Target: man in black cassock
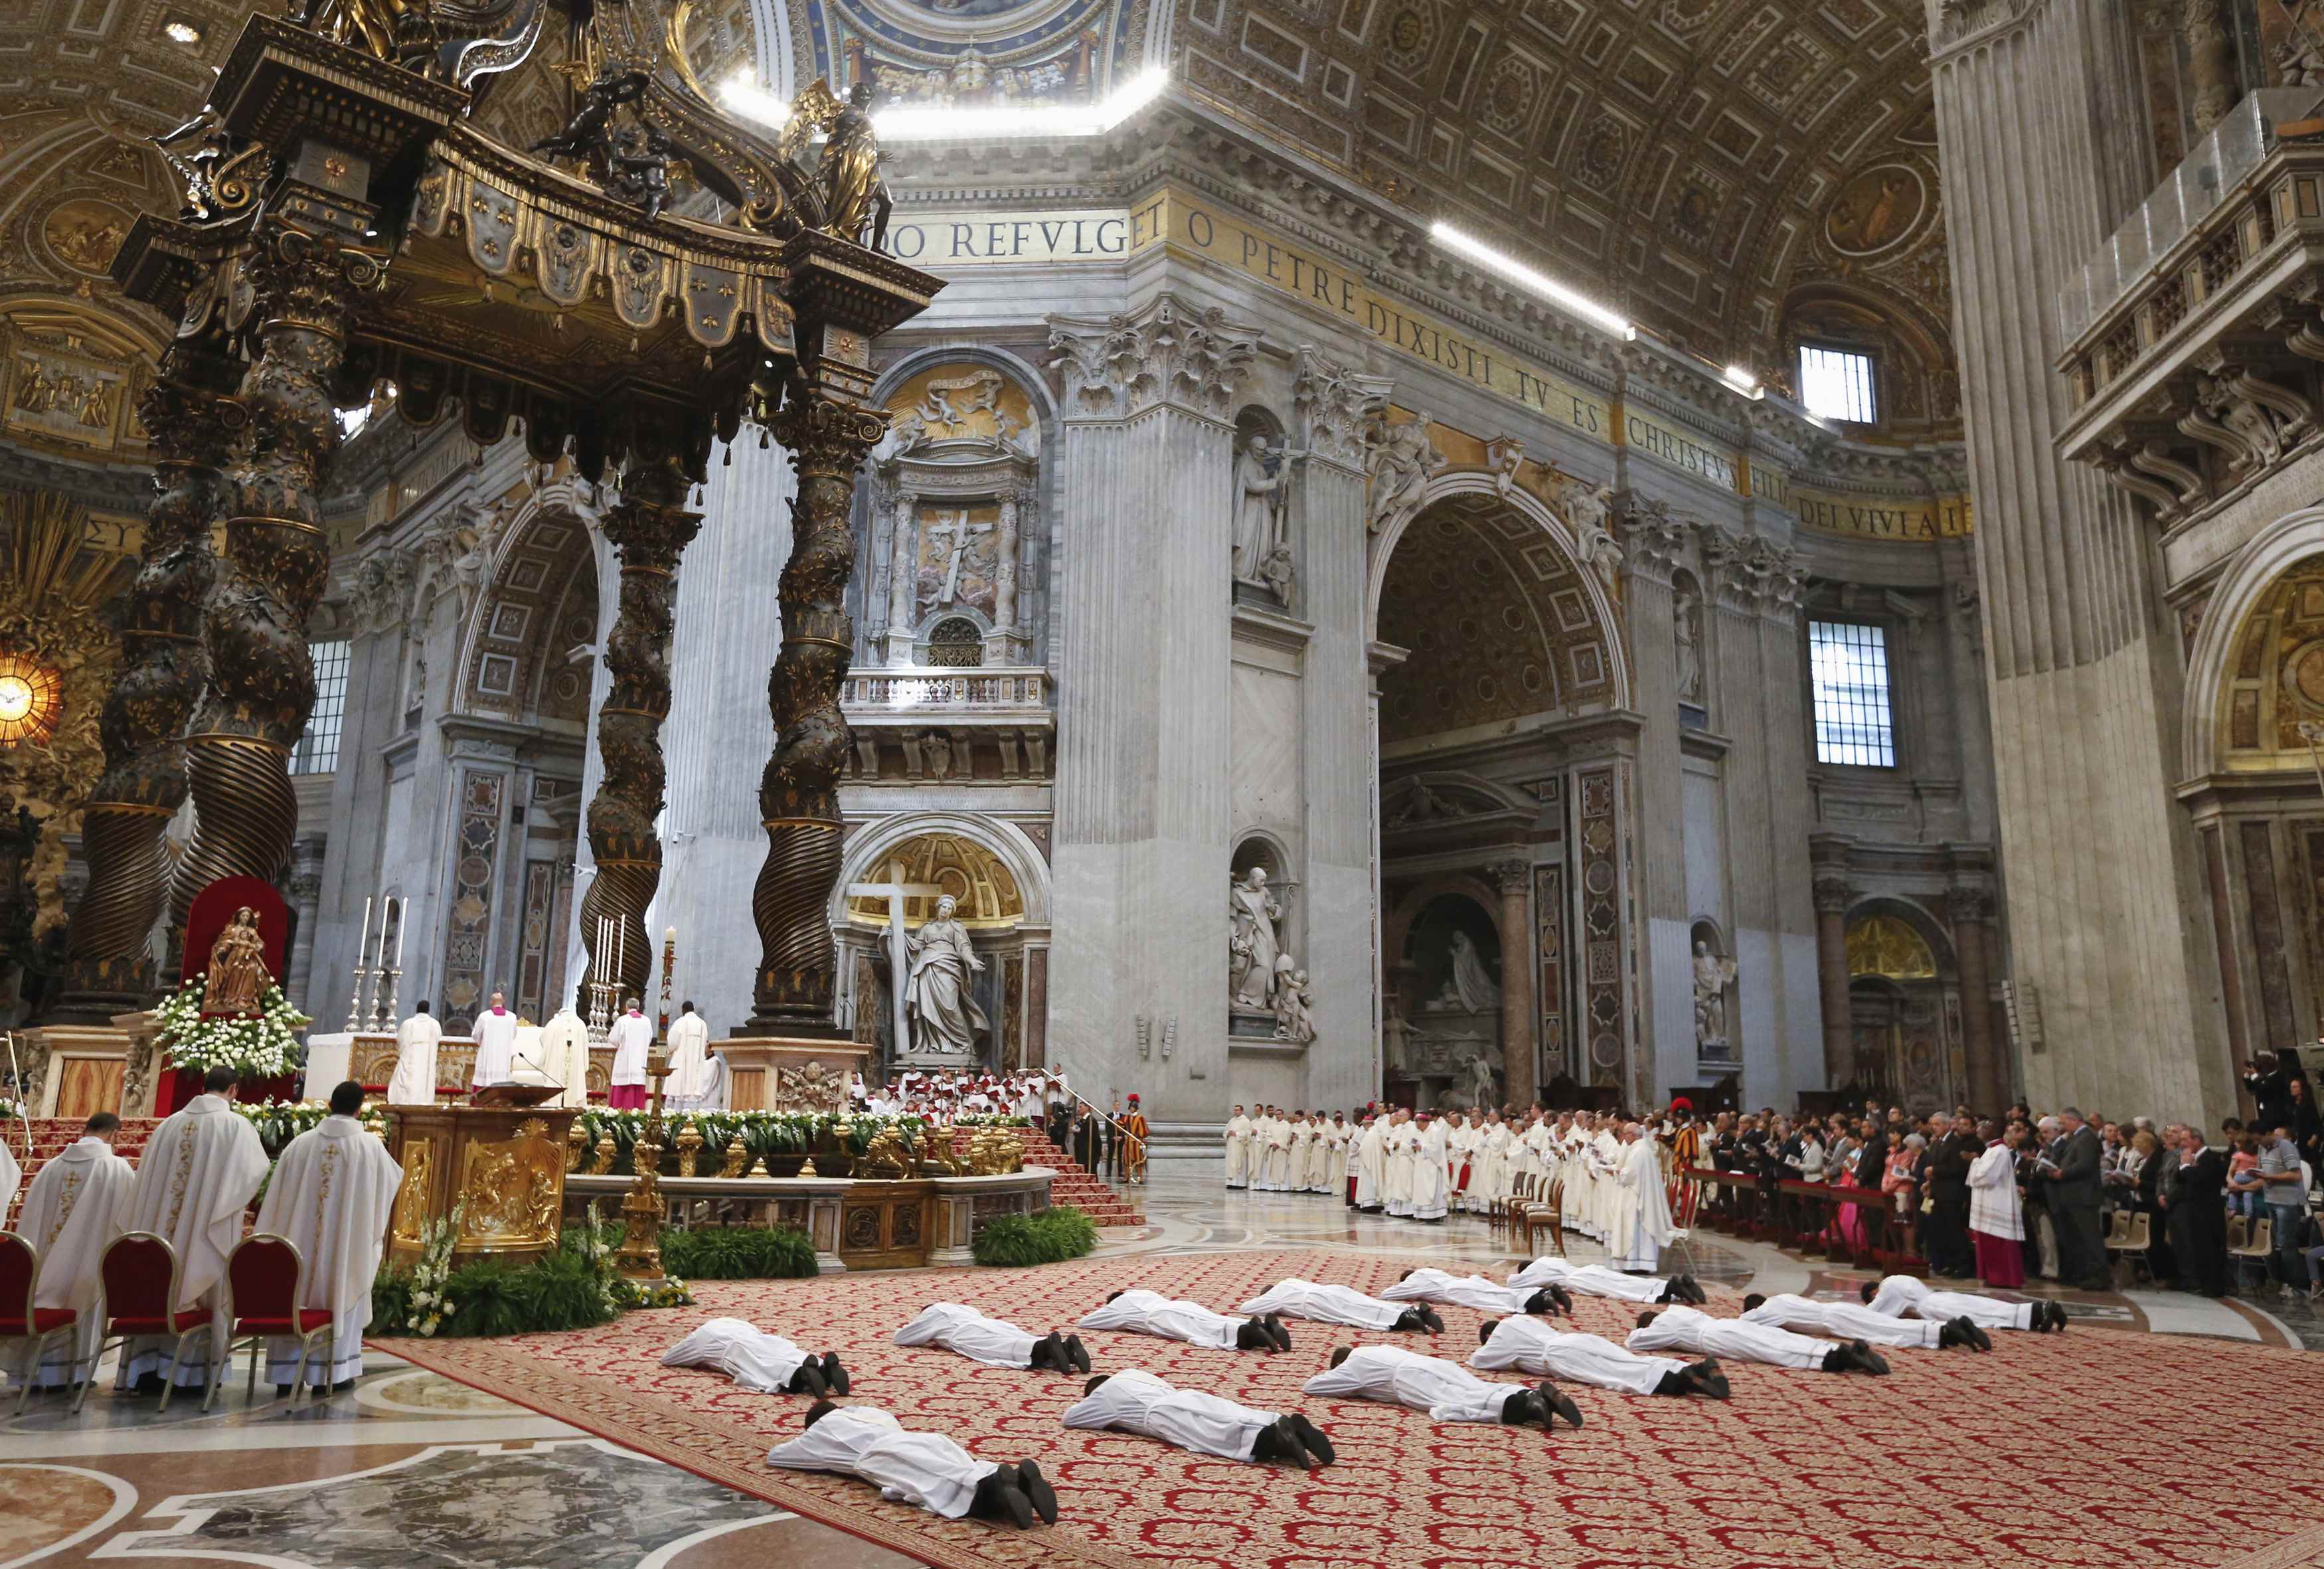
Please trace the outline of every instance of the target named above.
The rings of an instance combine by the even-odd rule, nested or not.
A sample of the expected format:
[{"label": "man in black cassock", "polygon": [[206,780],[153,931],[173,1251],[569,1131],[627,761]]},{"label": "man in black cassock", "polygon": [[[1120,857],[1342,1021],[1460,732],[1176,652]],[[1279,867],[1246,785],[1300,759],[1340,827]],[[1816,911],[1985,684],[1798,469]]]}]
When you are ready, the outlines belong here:
[{"label": "man in black cassock", "polygon": [[1967,1117],[1956,1117],[1950,1131],[1932,1144],[1927,1164],[1930,1197],[1932,1204],[1926,1231],[1928,1260],[1932,1274],[1965,1278],[1975,1273],[1968,1239],[1969,1197],[1967,1177],[1969,1166],[1983,1149],[1977,1143],[1973,1124]]},{"label": "man in black cassock", "polygon": [[2215,1298],[2227,1296],[2229,1288],[2223,1196],[2227,1168],[2225,1153],[2206,1147],[2199,1129],[2175,1124],[2166,1131],[2166,1149],[2155,1158],[2178,1163],[2167,1191],[2165,1224],[2173,1258],[2188,1288]]},{"label": "man in black cassock", "polygon": [[1073,1155],[1075,1161],[1093,1175],[1102,1175],[1101,1118],[1085,1110],[1077,1110],[1073,1132]]}]

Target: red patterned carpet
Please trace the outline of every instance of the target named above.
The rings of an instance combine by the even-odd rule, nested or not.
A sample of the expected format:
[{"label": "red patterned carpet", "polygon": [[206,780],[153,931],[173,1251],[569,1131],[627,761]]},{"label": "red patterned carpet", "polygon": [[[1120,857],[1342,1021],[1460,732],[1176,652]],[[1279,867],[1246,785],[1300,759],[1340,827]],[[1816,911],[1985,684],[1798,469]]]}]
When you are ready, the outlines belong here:
[{"label": "red patterned carpet", "polygon": [[[1277,1278],[1296,1275],[1379,1291],[1406,1262],[1343,1253],[1247,1252],[1083,1262],[1028,1271],[951,1270],[696,1286],[696,1308],[629,1315],[603,1330],[489,1342],[380,1342],[414,1361],[935,1564],[1101,1564],[1147,1569],[1962,1569],[1965,1564],[2285,1569],[2324,1562],[2324,1356],[2205,1341],[2098,1332],[1997,1335],[1994,1353],[1894,1352],[1887,1380],[1732,1365],[1734,1399],[1724,1405],[1572,1389],[1588,1422],[1580,1432],[1432,1424],[1424,1414],[1375,1404],[1309,1399],[1298,1389],[1336,1344],[1402,1338],[1293,1323],[1290,1354],[1209,1352],[1128,1334],[1085,1334],[1099,1371],[1131,1365],[1258,1407],[1305,1410],[1333,1435],[1341,1463],[1308,1475],[1194,1456],[1139,1437],[1065,1431],[1058,1420],[1080,1380],[982,1368],[941,1351],[897,1349],[888,1335],[931,1299],[961,1299],[1042,1334],[1133,1283],[1228,1310]],[[717,1314],[746,1317],[814,1349],[835,1348],[853,1375],[854,1395],[999,1461],[1035,1456],[1056,1482],[1065,1513],[1057,1527],[1019,1534],[882,1502],[862,1483],[767,1469],[764,1449],[799,1431],[805,1398],[744,1394],[714,1373],[659,1368],[659,1354],[696,1324]],[[1618,1304],[1582,1299],[1578,1325],[1618,1339],[1631,1319]],[[1466,1357],[1482,1315],[1446,1307],[1443,1355]],[[1737,1312],[1736,1295],[1713,1290],[1712,1313]]]}]

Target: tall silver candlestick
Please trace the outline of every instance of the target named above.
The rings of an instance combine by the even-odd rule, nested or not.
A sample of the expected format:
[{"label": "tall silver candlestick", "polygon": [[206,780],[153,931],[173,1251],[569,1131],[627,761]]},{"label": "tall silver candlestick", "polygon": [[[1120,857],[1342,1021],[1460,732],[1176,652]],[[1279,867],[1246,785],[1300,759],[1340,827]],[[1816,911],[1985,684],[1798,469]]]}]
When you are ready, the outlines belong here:
[{"label": "tall silver candlestick", "polygon": [[[367,896],[359,933],[354,969],[354,980],[349,1012],[344,1028],[350,1036],[361,1028],[363,985],[364,976],[364,948],[369,937],[373,896]],[[384,932],[384,912],[383,909],[382,929]]]}]

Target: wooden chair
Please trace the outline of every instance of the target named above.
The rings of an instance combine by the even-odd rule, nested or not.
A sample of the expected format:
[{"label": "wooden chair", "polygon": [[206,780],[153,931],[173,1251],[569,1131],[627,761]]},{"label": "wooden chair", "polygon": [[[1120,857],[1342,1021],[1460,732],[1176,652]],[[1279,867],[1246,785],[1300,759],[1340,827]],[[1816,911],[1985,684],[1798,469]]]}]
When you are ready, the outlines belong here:
[{"label": "wooden chair", "polygon": [[2228,1251],[2235,1271],[2236,1283],[2239,1291],[2242,1286],[2243,1266],[2246,1263],[2258,1263],[2264,1279],[2272,1252],[2273,1218],[2261,1218],[2252,1223],[2248,1241],[2239,1245],[2231,1245]]},{"label": "wooden chair", "polygon": [[106,1350],[140,1337],[171,1338],[174,1342],[159,1409],[165,1411],[175,1388],[175,1377],[189,1343],[199,1337],[213,1353],[216,1350],[212,1309],[206,1306],[175,1308],[181,1280],[180,1262],[168,1240],[147,1231],[122,1234],[107,1246],[99,1264],[106,1320],[88,1379],[81,1383],[72,1410],[79,1412]]},{"label": "wooden chair", "polygon": [[[42,1263],[38,1251],[21,1233],[0,1231],[0,1338],[21,1338],[26,1346],[20,1371],[23,1385],[14,1413],[21,1416],[28,1404],[39,1367],[51,1342],[62,1339],[69,1348],[78,1328],[79,1314],[73,1308],[41,1308],[33,1305]],[[71,1371],[79,1371],[76,1361]]]},{"label": "wooden chair", "polygon": [[309,1360],[319,1352],[327,1358],[336,1324],[330,1309],[300,1305],[309,1284],[306,1262],[294,1242],[273,1233],[257,1233],[244,1239],[229,1254],[224,1279],[223,1312],[229,1326],[227,1344],[214,1361],[201,1408],[211,1408],[236,1350],[247,1344],[252,1352],[245,1399],[253,1398],[267,1341],[276,1337],[298,1339],[300,1353],[292,1381],[290,1409],[300,1408],[306,1397]]},{"label": "wooden chair", "polygon": [[1517,1222],[1522,1231],[1527,1260],[1540,1256],[1536,1236],[1545,1231],[1549,1240],[1549,1251],[1561,1257],[1565,1256],[1563,1242],[1562,1180],[1551,1180],[1545,1202],[1526,1204],[1518,1214]]},{"label": "wooden chair", "polygon": [[1514,1177],[1510,1193],[1494,1202],[1488,1215],[1489,1227],[1497,1233],[1511,1230],[1515,1224],[1517,1214],[1533,1198],[1538,1178],[1531,1173],[1518,1173]]}]

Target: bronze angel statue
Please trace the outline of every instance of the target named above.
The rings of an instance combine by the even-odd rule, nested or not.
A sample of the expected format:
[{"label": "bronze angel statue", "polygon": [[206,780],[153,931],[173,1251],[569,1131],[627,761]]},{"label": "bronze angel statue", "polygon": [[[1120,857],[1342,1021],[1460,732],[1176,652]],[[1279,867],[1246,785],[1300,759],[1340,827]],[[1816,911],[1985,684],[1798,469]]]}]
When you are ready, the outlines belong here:
[{"label": "bronze angel statue", "polygon": [[869,81],[858,81],[844,104],[821,78],[798,97],[777,145],[785,157],[796,157],[815,130],[821,129],[826,137],[816,172],[825,205],[825,230],[877,249],[882,248],[893,199],[878,168],[884,155],[878,149],[871,117],[873,90]]}]

